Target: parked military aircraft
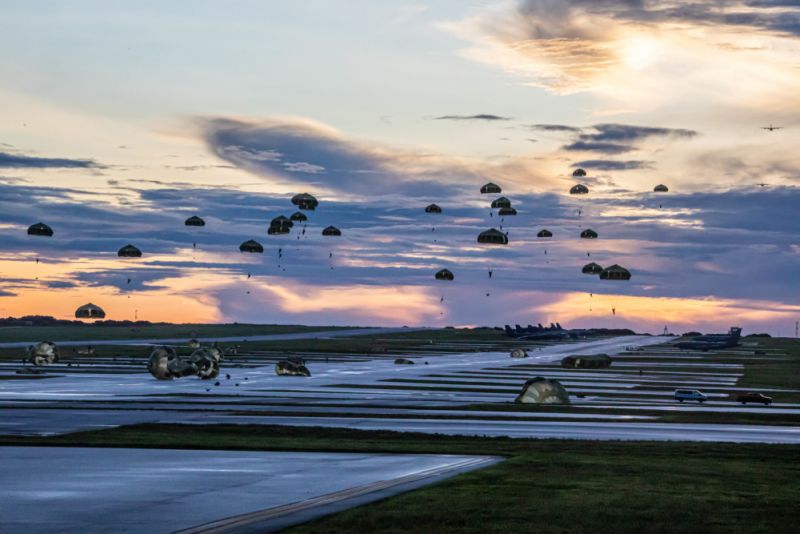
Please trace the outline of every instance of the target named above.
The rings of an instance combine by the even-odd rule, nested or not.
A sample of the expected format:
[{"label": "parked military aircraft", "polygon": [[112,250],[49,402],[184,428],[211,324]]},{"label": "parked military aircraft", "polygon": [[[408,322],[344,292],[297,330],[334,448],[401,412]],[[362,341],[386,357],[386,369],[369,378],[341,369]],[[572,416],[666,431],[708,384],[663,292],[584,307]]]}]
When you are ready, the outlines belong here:
[{"label": "parked military aircraft", "polygon": [[707,351],[711,349],[717,349],[738,346],[741,335],[741,327],[731,327],[727,334],[711,334],[692,337],[690,341],[678,342],[675,346],[682,349],[698,350]]}]

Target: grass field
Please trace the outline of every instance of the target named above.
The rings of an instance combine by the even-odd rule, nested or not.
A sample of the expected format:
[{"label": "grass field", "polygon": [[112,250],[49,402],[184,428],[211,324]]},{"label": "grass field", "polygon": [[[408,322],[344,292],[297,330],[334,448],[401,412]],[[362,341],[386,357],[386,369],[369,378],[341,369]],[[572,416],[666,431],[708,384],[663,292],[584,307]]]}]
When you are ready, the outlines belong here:
[{"label": "grass field", "polygon": [[297,527],[289,532],[417,532],[422,531],[503,532],[787,532],[800,518],[797,496],[800,491],[800,446],[541,440],[489,439],[333,429],[281,427],[145,425],[47,438],[3,438],[1,444],[23,444],[261,450],[359,451],[409,453],[484,454],[506,456],[505,462],[434,485]]}]

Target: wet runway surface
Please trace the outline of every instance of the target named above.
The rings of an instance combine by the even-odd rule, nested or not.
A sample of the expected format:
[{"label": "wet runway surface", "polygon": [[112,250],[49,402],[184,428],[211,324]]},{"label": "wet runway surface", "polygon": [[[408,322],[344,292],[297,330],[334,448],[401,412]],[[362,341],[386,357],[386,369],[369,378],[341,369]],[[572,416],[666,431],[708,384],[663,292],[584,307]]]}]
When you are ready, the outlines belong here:
[{"label": "wet runway surface", "polygon": [[327,453],[208,451],[194,450],[0,447],[0,530],[4,533],[105,532],[168,533],[217,522],[215,526],[223,532],[246,528],[267,532],[360,503],[381,498],[496,462],[496,458],[475,456]]}]

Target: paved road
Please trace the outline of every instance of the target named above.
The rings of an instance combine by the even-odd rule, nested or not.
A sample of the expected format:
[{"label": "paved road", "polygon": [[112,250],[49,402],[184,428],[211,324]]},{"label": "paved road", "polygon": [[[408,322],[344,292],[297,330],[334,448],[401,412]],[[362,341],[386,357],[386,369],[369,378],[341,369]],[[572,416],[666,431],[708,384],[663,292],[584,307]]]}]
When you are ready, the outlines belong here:
[{"label": "paved road", "polygon": [[[202,343],[218,342],[223,343],[233,343],[245,341],[268,341],[310,339],[316,339],[370,335],[381,335],[426,330],[437,330],[439,329],[419,327],[415,328],[365,328],[329,331],[316,331],[295,333],[243,336],[207,337],[195,338]],[[175,338],[122,339],[104,340],[53,340],[58,346],[141,345],[164,344],[185,344],[189,341],[187,337]],[[34,341],[8,342],[0,342],[0,348],[23,348],[43,340],[39,339]]]},{"label": "paved road", "polygon": [[213,527],[215,532],[272,531],[359,504],[379,499],[462,472],[490,465],[499,459],[482,456],[210,451],[149,449],[131,449],[0,447],[0,530],[4,533],[102,532],[165,533],[188,529],[195,532],[207,531]]}]

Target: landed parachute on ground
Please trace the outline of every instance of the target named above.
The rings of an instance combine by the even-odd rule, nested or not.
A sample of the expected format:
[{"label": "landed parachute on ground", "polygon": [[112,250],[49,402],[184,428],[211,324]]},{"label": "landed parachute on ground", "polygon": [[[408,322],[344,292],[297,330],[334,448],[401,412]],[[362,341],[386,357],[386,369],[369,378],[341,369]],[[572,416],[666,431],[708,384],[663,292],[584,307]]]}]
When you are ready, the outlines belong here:
[{"label": "landed parachute on ground", "polygon": [[119,257],[137,258],[142,256],[141,250],[131,244],[128,244],[119,249],[117,253]]},{"label": "landed parachute on ground", "polygon": [[604,269],[599,264],[592,262],[583,266],[582,271],[583,274],[597,275],[601,273]]},{"label": "landed parachute on ground", "polygon": [[662,184],[659,184],[655,186],[653,190],[655,192],[667,192],[670,190],[669,189],[666,185]]},{"label": "landed parachute on ground", "polygon": [[275,368],[276,374],[280,376],[297,376],[310,377],[311,374],[308,368],[304,365],[304,361],[300,359],[289,358],[289,359],[280,361],[276,363]]},{"label": "landed parachute on ground", "polygon": [[205,226],[205,221],[201,218],[198,216],[191,216],[185,220],[185,226],[201,227]]},{"label": "landed parachute on ground", "polygon": [[81,318],[100,319],[105,318],[106,314],[104,310],[98,306],[91,303],[86,304],[81,306],[76,309],[75,314],[75,318]]},{"label": "landed parachute on ground", "polygon": [[581,232],[580,237],[580,238],[585,239],[594,239],[598,238],[598,233],[591,229],[586,229]]},{"label": "landed parachute on ground", "polygon": [[504,245],[508,244],[508,238],[506,234],[494,228],[481,232],[478,236],[476,240],[480,243],[489,244],[500,244]]},{"label": "landed parachute on ground", "polygon": [[529,357],[527,352],[524,348],[520,348],[518,347],[513,349],[510,353],[510,357],[516,359],[523,359]]},{"label": "landed parachute on ground", "polygon": [[631,272],[619,265],[615,264],[604,269],[600,273],[600,279],[607,280],[621,280],[623,281],[631,279]]},{"label": "landed parachute on ground", "polygon": [[500,208],[511,208],[511,202],[508,198],[504,197],[500,197],[491,202],[491,208],[495,209]]},{"label": "landed parachute on ground", "polygon": [[498,194],[502,192],[502,189],[497,185],[493,183],[489,182],[480,188],[480,192],[483,194]]},{"label": "landed parachute on ground", "polygon": [[570,403],[567,391],[559,381],[542,377],[536,377],[526,381],[521,392],[514,401],[517,403],[550,404],[568,404]]},{"label": "landed parachute on ground", "polygon": [[303,194],[298,194],[292,197],[291,202],[296,205],[302,210],[315,210],[319,203],[317,199],[313,196],[307,193],[301,193]]},{"label": "landed parachute on ground", "polygon": [[582,184],[576,184],[570,188],[569,193],[572,195],[579,195],[588,194],[589,190],[587,186]]},{"label": "landed parachute on ground", "polygon": [[553,236],[552,232],[546,229],[542,229],[537,233],[537,237],[540,238],[549,238],[553,237]]},{"label": "landed parachute on ground", "polygon": [[573,170],[572,176],[577,177],[584,177],[588,174],[587,173],[583,168],[577,168],[574,172]]},{"label": "landed parachute on ground", "polygon": [[54,363],[59,361],[59,352],[57,346],[52,341],[43,341],[35,345],[31,345],[26,348],[26,354],[30,362],[35,366],[43,366],[49,364]]},{"label": "landed parachute on ground", "polygon": [[263,253],[264,250],[262,245],[258,242],[254,240],[250,240],[243,242],[239,247],[240,252],[256,253]]},{"label": "landed parachute on ground", "polygon": [[342,235],[340,230],[334,226],[329,226],[322,230],[322,235],[325,236],[340,236]]},{"label": "landed parachute on ground", "polygon": [[454,280],[454,274],[450,270],[446,269],[441,269],[435,273],[435,280],[441,280],[450,281]]},{"label": "landed parachute on ground", "polygon": [[425,212],[427,213],[438,214],[442,213],[442,208],[436,204],[431,204],[425,207]]},{"label": "landed parachute on ground", "polygon": [[608,368],[612,363],[612,359],[606,354],[598,354],[596,355],[573,355],[565,357],[561,361],[561,366],[564,368],[588,368],[592,369],[597,368]]},{"label": "landed parachute on ground", "polygon": [[52,237],[54,233],[51,227],[44,223],[40,222],[30,226],[27,230],[27,235],[39,236]]}]

